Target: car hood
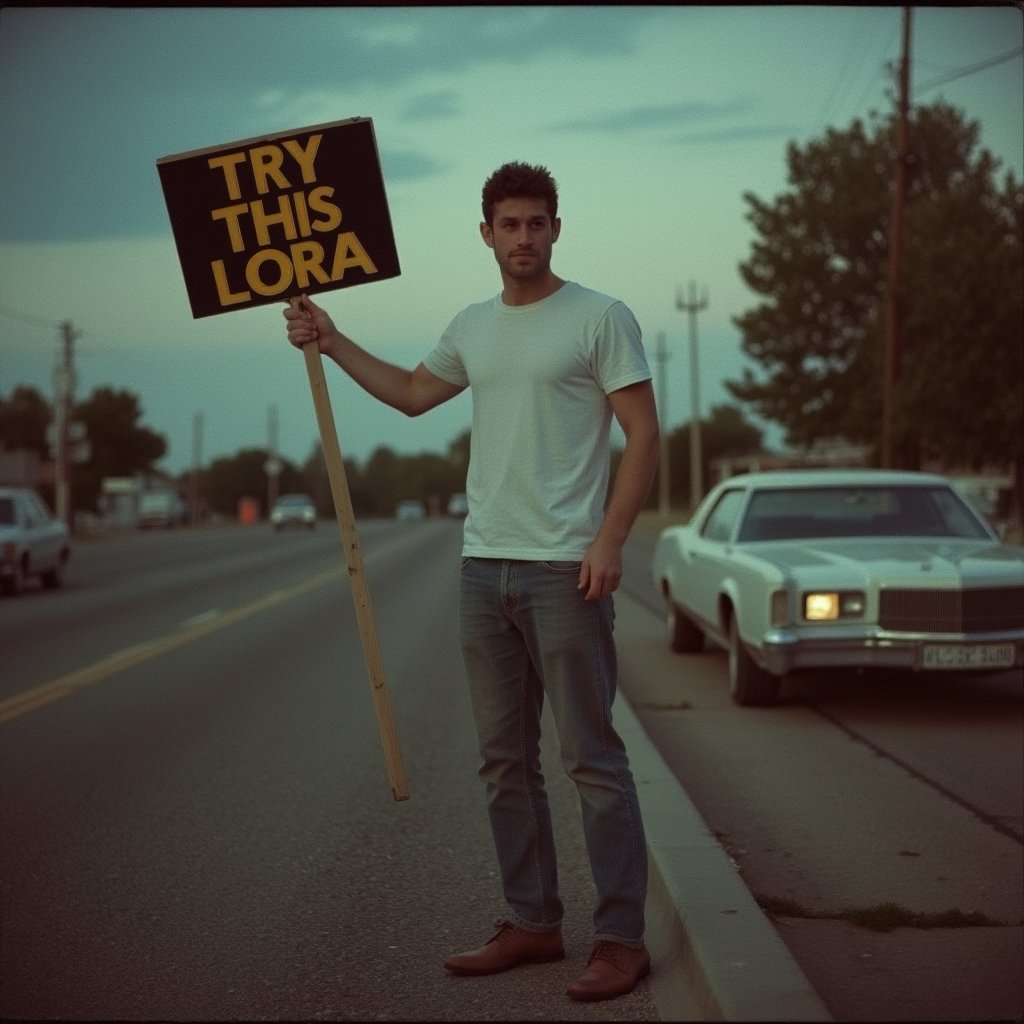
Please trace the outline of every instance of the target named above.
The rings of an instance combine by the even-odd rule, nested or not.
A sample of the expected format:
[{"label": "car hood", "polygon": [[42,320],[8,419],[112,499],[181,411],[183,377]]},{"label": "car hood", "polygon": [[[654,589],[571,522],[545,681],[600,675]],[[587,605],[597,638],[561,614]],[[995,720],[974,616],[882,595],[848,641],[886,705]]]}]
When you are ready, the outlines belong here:
[{"label": "car hood", "polygon": [[783,572],[816,575],[821,571],[828,573],[841,569],[850,575],[863,575],[881,583],[887,582],[925,586],[930,584],[938,586],[967,580],[976,585],[1024,585],[1024,549],[971,540],[902,538],[885,539],[865,538],[825,540],[808,543],[793,542],[743,545],[745,551],[773,565]]}]

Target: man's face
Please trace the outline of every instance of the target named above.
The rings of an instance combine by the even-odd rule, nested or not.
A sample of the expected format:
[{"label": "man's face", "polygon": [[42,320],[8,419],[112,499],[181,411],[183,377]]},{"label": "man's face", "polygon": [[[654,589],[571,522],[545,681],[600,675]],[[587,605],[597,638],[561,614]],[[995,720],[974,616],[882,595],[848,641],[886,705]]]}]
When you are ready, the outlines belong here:
[{"label": "man's face", "polygon": [[546,275],[549,269],[553,245],[560,233],[560,219],[551,220],[545,200],[538,198],[509,198],[495,204],[491,227],[483,222],[480,227],[483,240],[492,249],[504,277],[522,280]]}]

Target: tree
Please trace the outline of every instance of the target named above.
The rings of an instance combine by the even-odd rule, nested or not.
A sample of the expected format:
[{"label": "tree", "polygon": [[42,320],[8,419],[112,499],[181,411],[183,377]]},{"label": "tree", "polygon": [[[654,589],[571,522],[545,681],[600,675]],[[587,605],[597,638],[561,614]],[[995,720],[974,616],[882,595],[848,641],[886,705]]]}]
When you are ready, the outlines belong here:
[{"label": "tree", "polygon": [[471,443],[471,431],[467,430],[456,437],[450,444],[448,450],[448,456],[450,461],[458,470],[464,478],[469,466]]},{"label": "tree", "polygon": [[[761,430],[748,422],[739,407],[721,404],[711,408],[708,418],[701,418],[702,460],[702,480],[711,480],[710,464],[714,459],[755,454],[762,450],[763,434]],[[668,440],[668,455],[671,489],[670,504],[677,507],[688,506],[690,502],[690,423],[686,422],[671,433]],[[658,492],[656,486],[652,491],[652,496]]]},{"label": "tree", "polygon": [[[744,281],[765,300],[736,319],[745,353],[764,371],[758,380],[750,370],[726,386],[737,399],[751,403],[762,417],[785,426],[789,443],[806,444],[829,435],[877,445],[880,436],[882,351],[886,320],[888,250],[896,119],[873,114],[867,127],[858,119],[845,131],[829,129],[822,139],[787,147],[790,189],[768,204],[747,192],[748,216],[758,234],[750,258],[739,266]],[[1000,458],[1024,467],[1024,418],[1022,332],[1024,192],[1011,173],[997,186],[998,161],[985,149],[976,155],[980,128],[949,105],[917,107],[909,124],[910,155],[904,236],[902,337],[896,394],[895,445],[901,465],[916,466],[925,458],[973,463]]]},{"label": "tree", "polygon": [[24,450],[35,452],[43,460],[49,455],[46,431],[53,417],[49,403],[35,388],[27,386],[17,386],[8,400],[0,399],[0,444],[9,451]]},{"label": "tree", "polygon": [[138,397],[128,391],[102,387],[95,390],[88,400],[77,405],[73,415],[75,420],[84,423],[90,447],[90,456],[87,462],[75,467],[72,499],[75,509],[96,509],[103,478],[152,472],[155,464],[168,451],[164,437],[141,425],[142,412]]},{"label": "tree", "polygon": [[[243,497],[257,498],[265,514],[268,495],[268,476],[265,468],[270,455],[266,448],[242,449],[233,456],[215,459],[200,475],[199,488],[208,507],[220,515],[233,517],[237,514],[239,501]],[[291,462],[278,456],[281,466],[278,478],[278,493],[314,493],[307,472],[296,468]],[[325,510],[318,504],[318,509],[321,513]]]}]

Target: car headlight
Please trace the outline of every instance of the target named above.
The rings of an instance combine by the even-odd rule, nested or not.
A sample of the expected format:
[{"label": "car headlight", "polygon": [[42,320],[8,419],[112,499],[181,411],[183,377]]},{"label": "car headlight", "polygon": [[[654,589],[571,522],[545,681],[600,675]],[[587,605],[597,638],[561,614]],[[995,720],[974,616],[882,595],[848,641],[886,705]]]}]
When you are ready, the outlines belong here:
[{"label": "car headlight", "polygon": [[803,613],[806,621],[832,621],[844,618],[855,618],[863,616],[865,609],[865,597],[862,592],[848,591],[814,591],[803,594]]}]

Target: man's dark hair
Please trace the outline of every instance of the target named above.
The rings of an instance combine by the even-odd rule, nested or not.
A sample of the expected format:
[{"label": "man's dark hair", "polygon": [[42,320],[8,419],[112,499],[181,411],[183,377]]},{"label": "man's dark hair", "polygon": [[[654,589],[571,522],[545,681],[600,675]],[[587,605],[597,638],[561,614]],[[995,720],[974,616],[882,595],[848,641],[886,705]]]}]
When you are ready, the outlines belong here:
[{"label": "man's dark hair", "polygon": [[552,222],[556,219],[558,206],[557,184],[548,170],[542,166],[535,166],[520,162],[509,162],[497,169],[485,182],[482,192],[482,209],[485,222],[492,227],[494,208],[497,203],[507,198],[544,198]]}]

